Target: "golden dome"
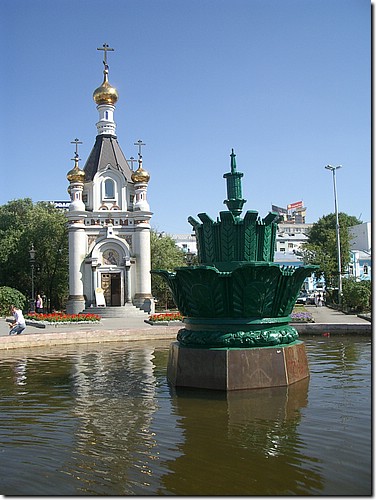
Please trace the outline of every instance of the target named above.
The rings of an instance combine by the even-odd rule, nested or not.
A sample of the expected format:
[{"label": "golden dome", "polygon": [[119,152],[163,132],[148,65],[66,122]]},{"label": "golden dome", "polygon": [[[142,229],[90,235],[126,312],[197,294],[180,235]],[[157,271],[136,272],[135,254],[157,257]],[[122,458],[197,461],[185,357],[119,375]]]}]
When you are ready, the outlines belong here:
[{"label": "golden dome", "polygon": [[93,93],[93,99],[97,105],[104,104],[109,104],[113,105],[117,102],[118,98],[118,93],[115,87],[112,87],[108,81],[108,70],[106,67],[103,73],[104,73],[104,78],[103,82],[100,87],[97,88]]},{"label": "golden dome", "polygon": [[67,178],[69,182],[80,182],[84,183],[85,177],[85,172],[79,168],[78,164],[78,160],[79,159],[75,158],[75,163],[74,168],[69,171],[67,175]]},{"label": "golden dome", "polygon": [[134,172],[132,173],[131,178],[134,183],[138,183],[142,182],[144,183],[148,183],[150,178],[150,174],[145,170],[142,167],[142,159],[139,160],[139,165],[138,169]]}]

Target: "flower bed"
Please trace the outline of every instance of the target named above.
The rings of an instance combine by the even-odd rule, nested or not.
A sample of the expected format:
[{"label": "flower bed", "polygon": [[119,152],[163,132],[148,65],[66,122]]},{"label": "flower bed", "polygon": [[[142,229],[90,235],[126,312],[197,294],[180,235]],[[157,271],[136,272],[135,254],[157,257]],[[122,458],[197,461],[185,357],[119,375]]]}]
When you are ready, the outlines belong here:
[{"label": "flower bed", "polygon": [[99,322],[101,318],[99,314],[67,314],[63,312],[55,312],[46,314],[42,313],[31,313],[25,314],[25,319],[34,321],[38,322],[42,322],[46,324],[57,324],[84,323],[88,323]]},{"label": "flower bed", "polygon": [[152,325],[155,324],[163,325],[170,324],[173,322],[180,322],[183,320],[183,316],[178,312],[172,312],[168,313],[158,313],[150,315],[148,320],[144,321]]},{"label": "flower bed", "polygon": [[290,315],[292,322],[303,322],[305,323],[310,322],[314,322],[314,320],[311,313],[308,312],[303,310],[304,311],[300,311],[294,310]]},{"label": "flower bed", "polygon": [[[145,321],[151,324],[159,323],[160,325],[163,321],[163,324],[169,323],[173,321],[183,321],[183,316],[178,312],[171,313],[160,313],[154,314],[149,316],[149,319]],[[292,322],[314,322],[312,314],[307,311],[303,308],[295,308],[291,315]]]}]

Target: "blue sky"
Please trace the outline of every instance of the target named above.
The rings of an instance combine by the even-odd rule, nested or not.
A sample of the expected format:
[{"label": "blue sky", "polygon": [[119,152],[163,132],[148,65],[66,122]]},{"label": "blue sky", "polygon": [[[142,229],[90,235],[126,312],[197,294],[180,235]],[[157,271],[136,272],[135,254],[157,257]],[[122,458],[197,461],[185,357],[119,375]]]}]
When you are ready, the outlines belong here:
[{"label": "blue sky", "polygon": [[118,140],[126,157],[137,156],[136,140],[143,139],[143,166],[151,175],[148,192],[153,228],[170,234],[191,232],[186,218],[205,211],[214,219],[225,208],[226,188],[223,174],[229,171],[231,147],[235,149],[238,171],[244,172],[243,183],[244,210],[257,210],[263,218],[274,204],[280,206],[302,200],[307,208],[307,222],[315,222],[323,215],[334,212],[332,174],[323,167],[328,164],[344,166],[337,174],[338,209],[368,222],[371,216],[371,3],[364,0],[1,0],[1,42],[3,59],[1,141],[1,178],[0,205],[17,198],[31,197],[34,201],[68,199],[66,174],[73,166],[74,147],[70,142],[77,137],[84,143],[79,150],[82,168],[94,144],[98,114],[91,94],[102,82],[102,53],[95,50],[106,42],[115,49],[108,58],[110,69],[109,80],[120,92],[115,112]]}]

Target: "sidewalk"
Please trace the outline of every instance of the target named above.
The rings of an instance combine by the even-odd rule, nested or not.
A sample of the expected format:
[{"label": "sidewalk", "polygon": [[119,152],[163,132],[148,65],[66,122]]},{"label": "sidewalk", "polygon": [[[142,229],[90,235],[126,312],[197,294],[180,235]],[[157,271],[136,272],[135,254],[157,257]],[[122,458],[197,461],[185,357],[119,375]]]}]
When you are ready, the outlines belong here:
[{"label": "sidewalk", "polygon": [[351,324],[355,324],[369,323],[369,321],[359,317],[354,314],[345,314],[341,312],[330,308],[325,306],[319,307],[314,306],[316,305],[306,305],[305,307],[309,313],[311,313],[316,323],[322,323]]},{"label": "sidewalk", "polygon": [[319,307],[312,305],[305,305],[307,311],[311,313],[315,322],[311,323],[294,324],[294,326],[300,335],[322,335],[324,334],[328,336],[332,334],[337,335],[363,335],[372,336],[372,323],[366,319],[361,318],[354,314],[346,314],[331,308],[325,306]]},{"label": "sidewalk", "polygon": [[[43,329],[28,325],[22,335],[9,336],[9,327],[4,317],[0,321],[0,350],[21,347],[28,347],[90,343],[148,340],[161,339],[174,341],[183,323],[176,323],[165,326],[153,326],[145,323],[143,318],[102,318],[100,322],[91,324],[48,325]],[[308,305],[306,308],[313,316],[315,323],[292,323],[300,335],[345,334],[354,334],[372,336],[372,326],[370,322],[355,315],[348,315],[324,306],[318,307]]]}]

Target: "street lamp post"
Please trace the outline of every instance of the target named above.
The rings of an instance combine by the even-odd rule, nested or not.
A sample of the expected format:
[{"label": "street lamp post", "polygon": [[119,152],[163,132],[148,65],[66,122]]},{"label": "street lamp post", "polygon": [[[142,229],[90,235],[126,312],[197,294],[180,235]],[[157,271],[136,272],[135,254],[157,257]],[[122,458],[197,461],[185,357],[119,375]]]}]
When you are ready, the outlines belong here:
[{"label": "street lamp post", "polygon": [[30,306],[31,312],[35,312],[35,308],[34,285],[34,273],[35,255],[35,251],[33,243],[29,252],[30,256],[31,272],[31,286],[32,284],[31,299]]},{"label": "street lamp post", "polygon": [[340,231],[338,211],[337,197],[336,182],[336,170],[342,167],[340,165],[335,167],[328,165],[324,167],[332,172],[333,176],[334,200],[335,207],[336,225],[336,235],[337,249],[338,271],[338,298],[339,304],[341,303],[342,293],[342,281],[341,262],[341,258],[340,235]]}]

